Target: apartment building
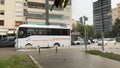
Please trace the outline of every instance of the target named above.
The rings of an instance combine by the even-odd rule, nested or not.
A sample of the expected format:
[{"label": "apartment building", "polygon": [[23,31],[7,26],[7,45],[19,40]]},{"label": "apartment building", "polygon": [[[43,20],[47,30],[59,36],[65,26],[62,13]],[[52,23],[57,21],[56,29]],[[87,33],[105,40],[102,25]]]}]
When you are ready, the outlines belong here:
[{"label": "apartment building", "polygon": [[[21,24],[30,24],[45,25],[45,20],[46,16],[45,9],[46,5],[45,7],[45,0],[0,0],[0,38],[7,35],[7,34],[11,34],[13,33],[15,28]],[[52,11],[49,11],[49,24],[52,25],[70,26],[71,24],[72,18],[71,14],[72,16],[71,9],[71,2],[69,2],[67,7],[64,9],[56,8],[54,7]],[[49,4],[48,6],[50,9],[52,5],[54,0],[49,0]]]},{"label": "apartment building", "polygon": [[117,8],[113,8],[112,11],[112,24],[114,24],[116,19],[118,18]]},{"label": "apartment building", "polygon": [[118,6],[117,7],[112,9],[112,23],[114,24],[116,19],[119,18],[120,20],[120,3],[116,5]]},{"label": "apartment building", "polygon": [[120,20],[120,3],[116,5],[118,6],[117,10],[118,17]]}]

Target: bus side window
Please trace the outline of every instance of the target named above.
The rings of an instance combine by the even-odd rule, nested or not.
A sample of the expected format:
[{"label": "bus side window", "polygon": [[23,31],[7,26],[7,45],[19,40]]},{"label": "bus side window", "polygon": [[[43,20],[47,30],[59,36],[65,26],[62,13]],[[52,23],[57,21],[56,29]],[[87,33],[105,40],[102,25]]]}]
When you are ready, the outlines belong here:
[{"label": "bus side window", "polygon": [[28,29],[27,32],[27,36],[35,35],[35,33],[34,29]]},{"label": "bus side window", "polygon": [[39,35],[42,35],[42,29],[39,29],[39,33],[38,31]]},{"label": "bus side window", "polygon": [[24,34],[24,32],[23,31],[19,31],[18,36],[20,37],[18,38],[23,38]]}]

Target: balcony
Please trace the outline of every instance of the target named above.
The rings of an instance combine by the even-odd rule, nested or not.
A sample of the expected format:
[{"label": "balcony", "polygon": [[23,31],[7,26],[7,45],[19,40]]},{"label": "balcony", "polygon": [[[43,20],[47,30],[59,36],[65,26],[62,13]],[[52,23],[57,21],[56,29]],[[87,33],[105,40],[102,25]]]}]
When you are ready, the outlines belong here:
[{"label": "balcony", "polygon": [[43,3],[31,2],[26,3],[28,4],[28,8],[32,8],[41,9],[45,9],[45,4]]},{"label": "balcony", "polygon": [[32,19],[45,19],[44,14],[43,13],[39,13],[35,12],[37,13],[28,13],[27,18]]},{"label": "balcony", "polygon": [[27,0],[30,2],[34,2],[41,3],[45,3],[45,0]]}]

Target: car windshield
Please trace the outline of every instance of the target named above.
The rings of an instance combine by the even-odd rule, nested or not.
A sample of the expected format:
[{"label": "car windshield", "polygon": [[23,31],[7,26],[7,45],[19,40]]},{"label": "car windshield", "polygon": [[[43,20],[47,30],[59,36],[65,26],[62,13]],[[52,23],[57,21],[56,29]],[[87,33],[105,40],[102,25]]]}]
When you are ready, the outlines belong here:
[{"label": "car windshield", "polygon": [[[108,39],[106,38],[104,38],[104,41],[108,41]],[[97,40],[100,41],[102,41],[102,39]]]},{"label": "car windshield", "polygon": [[0,40],[0,42],[7,41],[7,40],[10,41],[14,41],[15,39],[15,37],[5,37],[4,39]]},{"label": "car windshield", "polygon": [[114,39],[112,38],[107,41],[114,41]]},{"label": "car windshield", "polygon": [[5,39],[0,40],[0,42],[6,41],[7,39],[8,38],[3,38]]}]

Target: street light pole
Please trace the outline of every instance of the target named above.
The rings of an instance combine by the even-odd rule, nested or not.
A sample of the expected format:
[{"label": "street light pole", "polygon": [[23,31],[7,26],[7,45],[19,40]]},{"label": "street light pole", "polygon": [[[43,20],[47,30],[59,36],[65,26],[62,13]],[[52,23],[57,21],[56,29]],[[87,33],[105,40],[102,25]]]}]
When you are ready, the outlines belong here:
[{"label": "street light pole", "polygon": [[85,21],[87,21],[87,17],[84,16],[79,18],[81,23],[83,23],[84,27],[84,41],[85,47],[85,51],[87,51],[87,36],[86,25]]},{"label": "street light pole", "polygon": [[86,18],[87,17],[83,16],[84,20],[84,32],[85,34],[84,39],[85,49],[87,52],[87,36],[86,33],[87,35],[86,26],[85,20],[86,22]]},{"label": "street light pole", "polygon": [[101,7],[100,12],[101,10],[101,15],[102,27],[101,33],[102,39],[102,51],[104,54],[104,22],[103,18],[102,5],[102,0],[100,0],[100,5]]},{"label": "street light pole", "polygon": [[46,11],[45,18],[46,22],[44,23],[47,25],[49,25],[49,0],[45,0],[45,7]]}]

